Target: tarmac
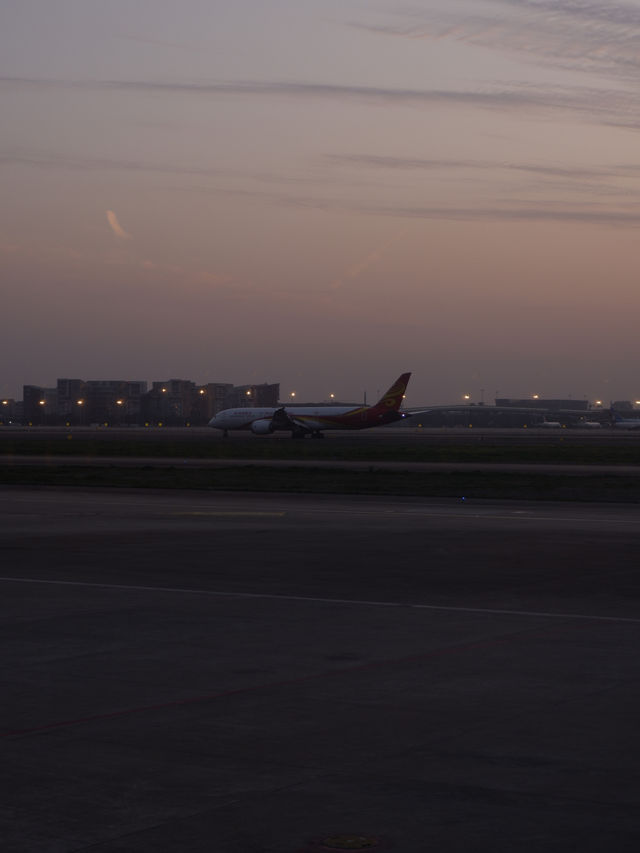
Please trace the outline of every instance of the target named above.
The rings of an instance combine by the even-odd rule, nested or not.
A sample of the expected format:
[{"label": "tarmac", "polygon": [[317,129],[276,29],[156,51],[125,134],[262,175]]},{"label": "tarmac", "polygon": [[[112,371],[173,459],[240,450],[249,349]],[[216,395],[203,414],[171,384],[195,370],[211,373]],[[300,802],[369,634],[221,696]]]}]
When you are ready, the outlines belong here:
[{"label": "tarmac", "polygon": [[[560,442],[567,445],[614,446],[640,446],[640,430],[629,430],[607,427],[600,429],[568,428],[564,429],[526,428],[444,427],[421,428],[391,425],[374,429],[356,430],[328,430],[323,435],[326,443],[332,446],[361,448],[363,443],[418,447],[426,445],[473,445],[509,447],[515,445],[521,446],[556,445]],[[212,443],[223,442],[232,446],[239,444],[259,446],[271,442],[291,442],[290,432],[279,431],[267,436],[256,436],[249,431],[230,431],[228,438],[224,438],[220,430],[207,427],[197,427],[71,426],[31,426],[11,425],[0,427],[0,451],[3,440],[38,441],[44,439],[59,439],[68,437],[99,442],[127,441],[136,440],[148,443],[162,443],[172,440]]]},{"label": "tarmac", "polygon": [[363,497],[0,487],[2,653],[0,673],[4,791],[0,819],[2,853],[211,853],[298,853],[342,849],[421,851],[636,851],[640,834],[640,668],[637,651],[640,638],[640,506],[506,502],[451,502]]},{"label": "tarmac", "polygon": [[40,454],[36,455],[5,454],[0,456],[0,467],[33,467],[37,468],[68,467],[128,468],[215,469],[236,468],[307,469],[323,469],[347,471],[378,471],[422,473],[478,472],[491,473],[518,473],[542,475],[567,475],[581,477],[590,477],[597,475],[628,477],[640,477],[640,465],[611,464],[483,462],[424,462],[406,461],[323,459],[210,459],[194,457],[77,456]]}]

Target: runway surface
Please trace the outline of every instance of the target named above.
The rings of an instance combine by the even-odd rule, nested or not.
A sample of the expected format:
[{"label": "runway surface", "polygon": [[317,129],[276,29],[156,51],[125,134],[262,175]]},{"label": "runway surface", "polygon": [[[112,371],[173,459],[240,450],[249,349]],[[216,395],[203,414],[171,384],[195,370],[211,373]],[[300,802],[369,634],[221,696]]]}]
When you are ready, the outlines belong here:
[{"label": "runway surface", "polygon": [[[603,447],[607,446],[640,448],[640,430],[627,430],[608,427],[594,430],[573,428],[566,429],[457,427],[420,428],[392,426],[365,430],[329,430],[324,433],[324,441],[338,447],[360,447],[364,443],[400,447],[444,446],[455,445],[509,446],[518,445],[531,446],[565,444],[570,445]],[[268,443],[291,443],[291,437],[289,432],[277,432],[268,436],[257,436],[248,431],[230,432],[228,438],[224,438],[220,430],[204,427],[96,427],[0,426],[0,452],[3,442],[65,439],[69,434],[77,439],[108,443],[116,441],[142,441],[155,444],[179,440],[197,443],[259,446]],[[307,438],[302,443],[308,443],[312,440]]]},{"label": "runway surface", "polygon": [[181,851],[235,853],[293,853],[323,849],[321,839],[358,836],[395,851],[635,851],[640,833],[639,732],[640,508],[633,505],[436,502],[424,500],[110,490],[14,489],[2,488],[2,745],[9,783],[0,810],[2,850],[18,853]]},{"label": "runway surface", "polygon": [[296,469],[324,469],[348,471],[381,471],[398,472],[409,471],[413,473],[480,472],[526,473],[540,475],[554,475],[589,476],[598,475],[640,477],[640,465],[573,464],[549,463],[481,462],[427,462],[375,460],[376,461],[333,459],[214,459],[166,457],[24,455],[8,454],[0,457],[0,467],[90,467],[200,469],[247,468]]}]

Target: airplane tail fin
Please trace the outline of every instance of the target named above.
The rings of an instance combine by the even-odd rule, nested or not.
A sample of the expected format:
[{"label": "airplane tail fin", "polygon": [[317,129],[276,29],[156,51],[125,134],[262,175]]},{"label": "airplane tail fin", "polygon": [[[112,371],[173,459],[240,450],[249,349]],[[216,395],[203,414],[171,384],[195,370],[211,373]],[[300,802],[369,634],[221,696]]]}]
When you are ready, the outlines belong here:
[{"label": "airplane tail fin", "polygon": [[372,408],[373,410],[385,412],[398,412],[402,402],[411,373],[408,372],[401,375]]}]

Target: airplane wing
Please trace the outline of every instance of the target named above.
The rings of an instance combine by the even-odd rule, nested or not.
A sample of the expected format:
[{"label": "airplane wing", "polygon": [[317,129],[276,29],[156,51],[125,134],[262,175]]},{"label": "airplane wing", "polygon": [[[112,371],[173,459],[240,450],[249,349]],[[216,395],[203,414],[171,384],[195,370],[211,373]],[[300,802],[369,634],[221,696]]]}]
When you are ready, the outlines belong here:
[{"label": "airplane wing", "polygon": [[272,424],[274,429],[285,430],[293,430],[309,432],[312,431],[308,425],[302,420],[287,413],[284,406],[283,406],[275,411],[272,417]]}]

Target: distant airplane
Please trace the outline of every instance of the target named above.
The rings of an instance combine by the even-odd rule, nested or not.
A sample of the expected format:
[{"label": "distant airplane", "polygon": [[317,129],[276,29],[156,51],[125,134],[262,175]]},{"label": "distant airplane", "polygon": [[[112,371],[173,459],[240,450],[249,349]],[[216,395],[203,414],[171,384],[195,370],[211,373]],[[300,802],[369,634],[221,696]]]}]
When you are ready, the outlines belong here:
[{"label": "distant airplane", "polygon": [[611,407],[610,412],[612,420],[612,425],[617,429],[636,430],[640,430],[640,418],[624,418]]},{"label": "distant airplane", "polygon": [[385,425],[404,418],[406,414],[399,411],[411,373],[403,373],[374,406],[352,407],[347,406],[323,407],[235,408],[221,411],[210,420],[209,426],[222,430],[225,438],[230,430],[250,430],[257,435],[267,435],[277,430],[290,431],[293,438],[302,438],[309,434],[315,438],[323,438],[323,430],[360,430]]},{"label": "distant airplane", "polygon": [[536,426],[546,428],[553,428],[557,429],[562,427],[562,424],[558,421],[552,421],[544,420],[540,423],[533,425]]}]

